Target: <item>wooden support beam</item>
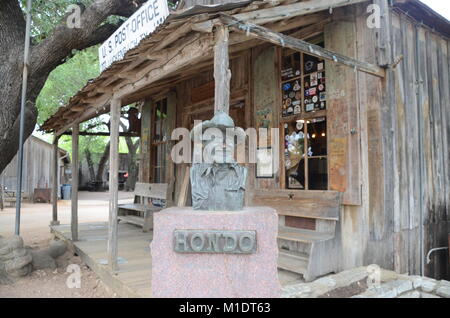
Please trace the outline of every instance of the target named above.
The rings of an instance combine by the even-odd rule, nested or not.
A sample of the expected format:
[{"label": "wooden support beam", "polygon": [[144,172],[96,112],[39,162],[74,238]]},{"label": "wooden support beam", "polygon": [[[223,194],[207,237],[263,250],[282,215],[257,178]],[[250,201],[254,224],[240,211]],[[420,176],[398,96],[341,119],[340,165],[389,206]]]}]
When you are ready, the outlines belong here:
[{"label": "wooden support beam", "polygon": [[157,65],[152,65],[138,73],[134,82],[131,82],[119,87],[115,87],[113,98],[121,99],[126,96],[159,80],[188,65],[193,65],[206,56],[212,51],[212,39],[208,36],[200,36],[194,35],[195,38],[185,39],[190,41],[185,44],[185,45],[171,49],[170,56],[167,60],[159,61]]},{"label": "wooden support beam", "polygon": [[[267,8],[233,15],[234,18],[244,22],[250,22],[256,24],[264,24],[277,21],[284,20],[289,18],[312,14],[321,11],[359,3],[363,2],[367,2],[367,0],[311,0],[309,1],[304,1],[291,4]],[[219,18],[197,23],[192,26],[193,30],[201,32],[212,32],[215,25],[220,22],[220,18]]]},{"label": "wooden support beam", "polygon": [[64,133],[69,130],[71,126],[86,121],[90,119],[98,116],[101,112],[105,112],[107,109],[107,104],[111,95],[105,94],[99,97],[93,104],[98,106],[94,107],[90,107],[85,111],[77,116],[72,122],[68,122],[56,130],[56,135],[59,136]]},{"label": "wooden support beam", "polygon": [[234,31],[242,33],[280,46],[285,47],[314,56],[345,65],[363,72],[383,78],[385,75],[385,70],[382,68],[372,64],[360,61],[332,51],[328,50],[316,45],[311,44],[305,41],[270,30],[264,27],[253,24],[240,21],[231,16],[223,14],[220,17],[221,21],[226,24]]},{"label": "wooden support beam", "polygon": [[[79,131],[79,136],[110,136],[110,133],[108,132],[91,132],[81,131],[80,133]],[[141,136],[136,133],[130,132],[120,132],[119,135],[121,137],[139,137]],[[71,131],[67,131],[63,133],[61,134],[63,135],[72,135],[72,133]]]},{"label": "wooden support beam", "polygon": [[51,225],[59,225],[58,216],[57,204],[58,202],[58,194],[59,184],[58,180],[59,164],[59,155],[58,142],[59,138],[55,136],[54,141],[52,146],[53,150],[52,173],[52,218]]},{"label": "wooden support beam", "polygon": [[72,184],[71,207],[71,228],[72,240],[73,242],[78,241],[78,198],[79,170],[79,135],[78,137],[79,129],[79,124],[75,124],[73,127],[72,142]]},{"label": "wooden support beam", "polygon": [[214,68],[215,90],[215,95],[214,114],[222,111],[228,114],[229,112],[230,86],[231,72],[229,68],[229,58],[228,45],[229,35],[228,26],[220,25],[216,27],[214,53]]},{"label": "wooden support beam", "polygon": [[109,161],[110,165],[109,178],[109,191],[110,195],[109,212],[108,243],[107,247],[108,257],[108,263],[114,273],[117,268],[118,244],[118,190],[119,158],[119,133],[120,123],[121,101],[114,98],[111,102],[110,112],[111,116],[110,127],[110,157]]},{"label": "wooden support beam", "polygon": [[177,204],[178,207],[182,207],[186,205],[187,198],[188,194],[190,178],[190,167],[187,165],[185,165],[184,168],[185,173],[184,174],[181,185],[180,192],[178,197]]},{"label": "wooden support beam", "polygon": [[3,186],[4,188],[3,181],[3,176],[1,176],[0,179],[0,211],[3,211],[4,207],[4,204],[3,189],[4,191]]}]

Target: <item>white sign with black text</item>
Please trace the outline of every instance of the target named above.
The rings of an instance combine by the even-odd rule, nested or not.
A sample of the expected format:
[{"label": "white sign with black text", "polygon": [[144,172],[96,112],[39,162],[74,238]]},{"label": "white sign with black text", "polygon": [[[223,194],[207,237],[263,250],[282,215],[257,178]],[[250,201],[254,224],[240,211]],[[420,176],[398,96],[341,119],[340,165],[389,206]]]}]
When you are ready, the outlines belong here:
[{"label": "white sign with black text", "polygon": [[125,22],[119,27],[116,31],[99,49],[100,72],[104,70],[110,66],[114,62],[122,59],[127,51],[137,46],[141,40],[151,33],[161,24],[162,24],[169,14],[169,8],[166,0],[149,0]]}]

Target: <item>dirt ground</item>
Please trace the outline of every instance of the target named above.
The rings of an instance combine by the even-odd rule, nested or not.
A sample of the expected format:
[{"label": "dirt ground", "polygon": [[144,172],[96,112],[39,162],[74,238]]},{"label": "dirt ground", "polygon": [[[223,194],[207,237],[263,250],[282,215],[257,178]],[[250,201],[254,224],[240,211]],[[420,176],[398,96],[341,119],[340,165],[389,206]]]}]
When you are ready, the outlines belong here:
[{"label": "dirt ground", "polygon": [[[95,298],[116,297],[99,279],[95,273],[82,263],[80,258],[71,251],[67,252],[57,259],[58,268],[54,270],[39,270],[11,285],[0,285],[0,298],[12,297],[17,298],[40,297],[51,298]],[[24,203],[21,212],[21,234],[26,244],[34,249],[46,247],[52,238],[49,227],[52,216],[52,208],[50,204],[34,204]],[[79,192],[79,222],[108,221],[108,192],[101,193]],[[15,208],[5,208],[0,214],[0,235],[7,237],[14,234]],[[67,281],[72,273],[67,271],[69,264],[75,264],[80,267],[81,279],[81,288],[68,288]],[[70,224],[70,201],[58,201],[58,218],[62,224]],[[119,203],[130,202],[133,198],[132,193],[119,192]]]},{"label": "dirt ground", "polygon": [[[69,251],[57,260],[58,266],[57,270],[39,270],[11,285],[0,285],[0,298],[11,297],[18,297],[23,298],[27,297],[64,298],[92,298],[115,297],[117,296],[111,291],[98,279],[97,275],[81,262],[80,258]],[[49,227],[52,216],[52,206],[48,204],[39,204],[23,203],[21,211],[21,235],[26,245],[35,248],[46,247],[52,238]],[[78,213],[79,223],[98,222],[108,222],[109,207],[108,192],[79,192]],[[6,237],[14,235],[15,213],[15,208],[5,208],[0,214],[0,235]],[[71,273],[66,272],[68,264],[79,264],[81,271],[81,289],[69,288],[66,283]],[[70,201],[58,201],[58,219],[61,224],[70,224],[71,216]],[[300,276],[280,269],[279,274],[280,283],[284,285],[301,282]],[[119,192],[119,203],[131,203],[134,197],[131,192]]]}]

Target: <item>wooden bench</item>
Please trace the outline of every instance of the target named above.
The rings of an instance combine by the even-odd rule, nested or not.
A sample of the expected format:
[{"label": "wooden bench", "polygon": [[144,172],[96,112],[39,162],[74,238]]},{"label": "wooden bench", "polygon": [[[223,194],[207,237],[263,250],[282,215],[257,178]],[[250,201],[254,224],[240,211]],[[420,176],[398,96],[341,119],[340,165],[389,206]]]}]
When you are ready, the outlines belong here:
[{"label": "wooden bench", "polygon": [[130,204],[123,204],[118,206],[118,220],[124,222],[143,227],[143,232],[149,232],[153,227],[153,213],[157,212],[166,207],[168,199],[168,184],[160,184],[136,183],[134,193],[134,203]]},{"label": "wooden bench", "polygon": [[[5,190],[2,192],[3,196],[3,203],[7,203],[9,207],[15,207],[16,205],[17,198],[16,195],[16,191],[10,190]],[[24,191],[22,191],[21,200],[22,203],[26,198]]]},{"label": "wooden bench", "polygon": [[320,276],[337,271],[338,261],[336,242],[336,225],[339,220],[341,201],[339,192],[331,191],[268,190],[254,191],[251,200],[253,206],[269,206],[275,209],[280,217],[278,235],[279,256],[278,261],[278,267],[285,270],[301,274],[306,281],[311,281]]}]

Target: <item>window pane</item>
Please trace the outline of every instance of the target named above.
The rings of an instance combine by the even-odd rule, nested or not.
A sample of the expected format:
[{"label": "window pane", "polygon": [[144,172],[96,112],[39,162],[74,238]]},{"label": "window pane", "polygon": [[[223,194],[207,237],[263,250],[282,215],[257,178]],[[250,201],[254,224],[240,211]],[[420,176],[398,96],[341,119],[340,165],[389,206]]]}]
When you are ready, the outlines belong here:
[{"label": "window pane", "polygon": [[285,134],[284,155],[286,182],[286,188],[293,189],[305,189],[304,154],[304,148],[305,144],[304,135],[305,124],[301,121],[294,121],[285,124]]},{"label": "window pane", "polygon": [[315,72],[316,72],[322,68],[323,68],[323,60],[320,59],[314,56],[313,56],[305,54],[303,55],[304,59],[304,63],[303,64],[304,68],[304,72],[305,74],[309,74]]},{"label": "window pane", "polygon": [[291,78],[300,76],[301,74],[300,57],[300,53],[291,51],[292,50],[283,50],[282,65],[281,75],[283,81]]},{"label": "window pane", "polygon": [[327,182],[328,177],[327,172],[327,158],[308,158],[308,170],[309,190],[327,190],[328,187]]},{"label": "window pane", "polygon": [[301,89],[301,79],[288,82],[282,84],[282,115],[283,117],[300,114],[301,112],[301,100],[302,96]]},{"label": "window pane", "polygon": [[318,118],[310,121],[308,125],[308,156],[327,156],[327,145],[326,122],[326,118]]}]

